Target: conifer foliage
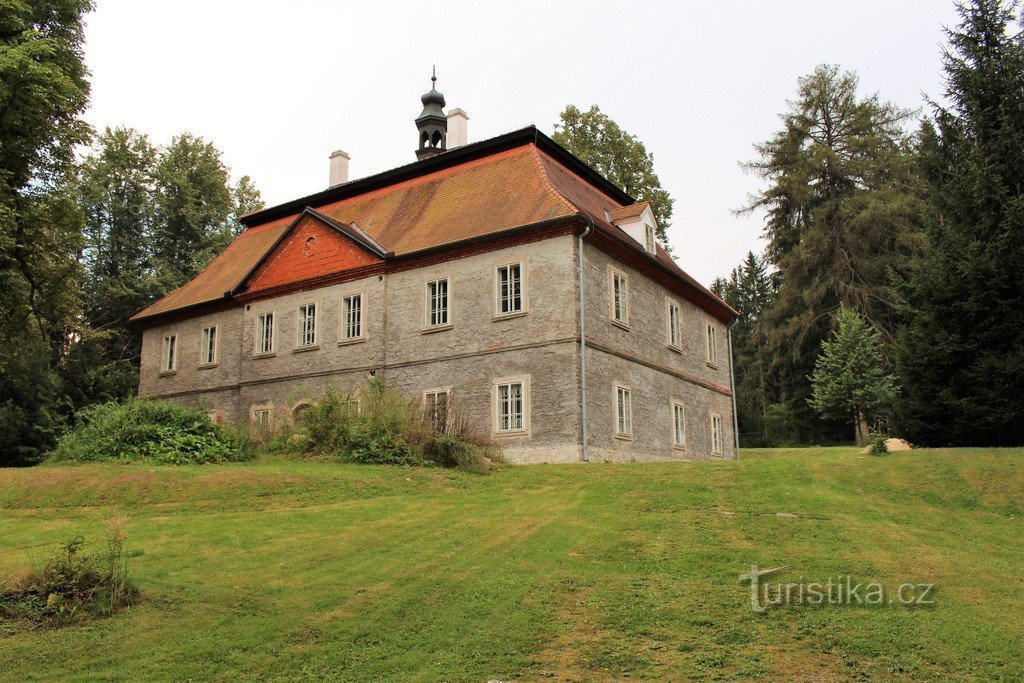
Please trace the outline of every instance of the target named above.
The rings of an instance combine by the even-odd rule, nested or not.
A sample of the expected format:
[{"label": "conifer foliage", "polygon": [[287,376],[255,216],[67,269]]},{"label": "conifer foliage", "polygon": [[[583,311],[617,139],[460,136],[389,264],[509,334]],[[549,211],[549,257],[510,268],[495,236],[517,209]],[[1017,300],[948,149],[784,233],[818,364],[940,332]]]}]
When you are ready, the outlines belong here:
[{"label": "conifer foliage", "polygon": [[1024,441],[1024,35],[1016,7],[993,0],[976,0],[959,8],[961,23],[948,33],[949,47],[944,57],[947,107],[933,105],[934,123],[924,126],[921,165],[928,187],[927,248],[910,278],[906,294],[908,319],[900,334],[898,365],[905,393],[899,409],[899,426],[912,442],[923,444],[1021,445]]}]

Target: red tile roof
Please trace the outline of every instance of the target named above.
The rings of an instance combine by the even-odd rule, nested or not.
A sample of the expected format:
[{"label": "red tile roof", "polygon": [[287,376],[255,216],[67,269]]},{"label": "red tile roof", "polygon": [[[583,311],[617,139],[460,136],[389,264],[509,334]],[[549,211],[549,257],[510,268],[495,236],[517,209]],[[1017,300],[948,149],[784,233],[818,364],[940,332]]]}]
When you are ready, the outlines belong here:
[{"label": "red tile roof", "polygon": [[[586,215],[603,229],[628,242],[635,244],[623,231],[605,220],[605,212],[623,211],[627,197],[544,136],[531,128],[495,140],[517,135],[510,148],[489,152],[485,142],[460,148],[465,156],[474,148],[483,153],[458,164],[455,151],[450,165],[428,163],[446,158],[451,152],[390,172],[333,188],[329,191],[242,218],[249,226],[197,277],[134,316],[138,320],[226,299],[238,288],[302,213],[306,199],[321,217],[349,226],[392,254],[399,256],[558,218]],[[721,301],[680,269],[666,252],[659,249],[656,260],[716,302]],[[538,146],[538,136],[551,152],[568,157],[563,164]],[[416,175],[417,167],[427,169],[441,165],[439,169]],[[406,176],[393,183],[386,182],[399,172]],[[294,207],[294,213],[281,215]]]},{"label": "red tile roof", "polygon": [[650,201],[644,201],[618,208],[610,212],[612,221],[617,221],[629,218],[640,216],[644,210],[650,205]]}]

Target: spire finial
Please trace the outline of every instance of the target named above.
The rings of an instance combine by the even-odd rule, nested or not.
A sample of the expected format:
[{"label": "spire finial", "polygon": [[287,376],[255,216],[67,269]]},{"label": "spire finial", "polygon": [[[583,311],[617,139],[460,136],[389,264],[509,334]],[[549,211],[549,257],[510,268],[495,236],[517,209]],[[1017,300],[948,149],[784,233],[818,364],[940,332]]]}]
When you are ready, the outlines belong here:
[{"label": "spire finial", "polygon": [[432,65],[432,75],[431,79],[432,83],[432,87],[433,89],[435,83],[436,83],[437,78],[436,77],[436,65]]}]

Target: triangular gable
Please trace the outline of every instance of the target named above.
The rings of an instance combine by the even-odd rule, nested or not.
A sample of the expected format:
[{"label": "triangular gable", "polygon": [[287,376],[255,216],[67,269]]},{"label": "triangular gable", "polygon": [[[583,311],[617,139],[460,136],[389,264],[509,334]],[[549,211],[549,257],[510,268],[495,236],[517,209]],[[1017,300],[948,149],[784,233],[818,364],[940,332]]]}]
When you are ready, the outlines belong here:
[{"label": "triangular gable", "polygon": [[372,265],[382,262],[386,254],[383,248],[357,227],[337,222],[307,207],[296,219],[238,287],[236,291],[246,290],[252,292]]}]

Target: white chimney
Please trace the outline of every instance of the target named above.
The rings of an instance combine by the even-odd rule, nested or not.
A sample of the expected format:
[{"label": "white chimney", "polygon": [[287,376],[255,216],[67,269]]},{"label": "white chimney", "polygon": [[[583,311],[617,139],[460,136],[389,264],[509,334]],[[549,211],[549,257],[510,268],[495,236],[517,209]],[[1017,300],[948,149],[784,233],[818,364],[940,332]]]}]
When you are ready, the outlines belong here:
[{"label": "white chimney", "polygon": [[466,145],[468,141],[468,133],[467,124],[469,117],[461,108],[456,108],[449,111],[447,115],[447,148],[450,149]]},{"label": "white chimney", "polygon": [[342,150],[336,150],[330,156],[329,188],[339,185],[348,181],[349,165],[350,156]]}]

